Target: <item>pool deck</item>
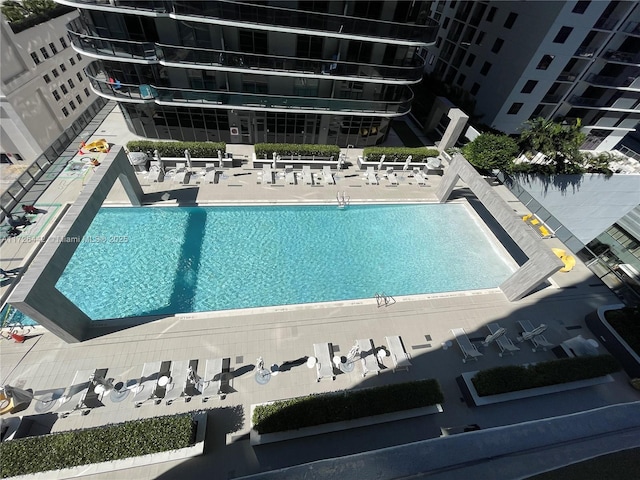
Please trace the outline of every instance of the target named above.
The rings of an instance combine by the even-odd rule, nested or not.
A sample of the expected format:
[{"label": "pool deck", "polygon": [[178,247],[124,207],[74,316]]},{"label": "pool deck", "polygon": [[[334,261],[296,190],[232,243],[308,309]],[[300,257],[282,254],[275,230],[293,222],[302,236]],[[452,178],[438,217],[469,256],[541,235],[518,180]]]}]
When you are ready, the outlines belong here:
[{"label": "pool deck", "polygon": [[[552,395],[474,408],[467,406],[455,380],[461,373],[503,365],[531,363],[556,358],[551,351],[533,353],[527,342],[512,356],[499,357],[497,346],[482,347],[478,341],[488,335],[487,323],[500,322],[514,341],[518,333],[517,320],[525,319],[549,326],[544,336],[555,345],[579,334],[592,339],[583,317],[601,305],[620,303],[616,297],[579,261],[571,272],[554,274],[551,285],[515,302],[509,302],[499,290],[399,297],[393,305],[379,307],[374,299],[225,312],[175,315],[77,344],[67,344],[38,327],[23,344],[3,340],[0,345],[0,382],[42,394],[69,386],[77,370],[109,368],[108,375],[123,380],[140,377],[145,362],[199,359],[202,366],[207,358],[230,357],[232,391],[222,400],[214,398],[203,404],[198,396],[187,402],[135,407],[130,399],[95,409],[85,416],[76,414],[56,420],[52,431],[62,431],[207,408],[211,410],[204,456],[185,461],[166,462],[121,473],[128,478],[198,478],[227,479],[296,464],[438,437],[441,428],[478,423],[483,429],[582,411],[608,405],[640,400],[640,393],[630,388],[625,373],[614,374],[614,383]],[[437,415],[251,448],[248,441],[250,404],[322,392],[355,389],[425,378],[438,378],[445,396],[444,412]],[[419,187],[409,177],[392,187],[383,178],[379,185],[368,185],[354,166],[340,173],[334,185],[287,185],[282,178],[274,185],[258,184],[257,170],[247,165],[227,170],[220,184],[176,185],[170,182],[149,185],[141,178],[144,191],[159,204],[282,203],[315,202],[335,204],[337,192],[344,192],[355,202],[436,202],[434,190],[441,177],[429,176],[427,187]],[[345,355],[357,339],[370,338],[376,347],[386,346],[385,336],[400,335],[411,358],[412,368],[394,373],[388,357],[380,374],[363,378],[359,363],[353,372],[316,382],[316,371],[302,364],[272,376],[266,385],[259,384],[255,377],[256,358],[263,357],[266,367],[314,355],[313,344],[331,342],[338,354]],[[37,203],[49,212],[38,216],[29,233],[36,237],[53,226],[67,202],[73,202],[92,171],[55,179]],[[19,241],[20,237],[2,245],[2,267],[7,270],[27,265],[39,244]],[[462,327],[483,355],[477,362],[465,363],[450,331]],[[395,262],[399,268],[418,268],[410,252],[372,252],[372,261]],[[493,187],[520,216],[528,212],[503,185]],[[115,185],[107,200],[110,205],[127,203],[122,187]],[[250,155],[253,146],[229,145],[228,149],[238,155]],[[0,292],[5,299],[13,280],[4,280]],[[564,248],[556,238],[542,240],[550,247]],[[115,135],[124,126],[113,123],[104,127]],[[34,401],[22,415],[36,414]],[[85,478],[111,479],[113,472]],[[355,162],[358,149],[351,149],[349,160]]]}]

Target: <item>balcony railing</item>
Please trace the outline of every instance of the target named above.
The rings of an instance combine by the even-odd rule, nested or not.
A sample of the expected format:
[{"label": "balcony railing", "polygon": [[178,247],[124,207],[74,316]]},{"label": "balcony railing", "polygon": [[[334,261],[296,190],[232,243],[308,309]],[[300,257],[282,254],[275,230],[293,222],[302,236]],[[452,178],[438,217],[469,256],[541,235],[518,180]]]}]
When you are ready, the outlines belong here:
[{"label": "balcony railing", "polygon": [[628,52],[613,50],[609,50],[602,56],[606,59],[614,62],[623,63],[629,64],[640,65],[640,54],[636,53],[636,54]]},{"label": "balcony railing", "polygon": [[366,113],[379,115],[398,116],[409,112],[413,94],[407,87],[406,95],[398,101],[383,101],[306,97],[212,91],[159,87],[151,85],[128,84],[110,79],[103,73],[91,76],[87,71],[87,75],[95,92],[106,98],[122,102],[143,103],[175,103],[182,104],[186,103],[206,108],[239,107],[244,107],[252,109],[288,109],[314,111],[360,113]]},{"label": "balcony railing", "polygon": [[576,74],[575,74],[568,72],[563,72],[557,77],[557,81],[562,82],[574,82],[577,78]]},{"label": "balcony railing", "polygon": [[631,104],[625,105],[619,103],[625,101],[634,102],[634,99],[613,99],[603,100],[599,98],[591,98],[574,95],[569,99],[569,103],[574,106],[601,108],[605,108],[613,110],[619,110],[633,112],[637,112],[636,107]]},{"label": "balcony railing", "polygon": [[638,75],[632,76],[618,76],[614,77],[599,75],[592,74],[587,77],[586,81],[593,85],[611,87],[624,87],[622,88],[630,87],[638,79]]},{"label": "balcony railing", "polygon": [[542,99],[541,103],[545,103],[554,104],[558,103],[562,97],[561,95],[545,95]]},{"label": "balcony railing", "polygon": [[640,36],[640,24],[639,22],[629,21],[625,26],[623,30],[624,32],[629,34],[632,35]]},{"label": "balcony railing", "polygon": [[383,80],[390,82],[416,83],[422,80],[424,61],[419,55],[399,66],[388,65],[366,64],[333,60],[311,59],[266,55],[248,54],[211,49],[202,49],[123,40],[106,39],[89,32],[79,21],[72,21],[67,26],[72,43],[79,51],[101,57],[116,57],[120,59],[130,59],[148,63],[175,63],[249,70],[255,74],[257,70],[277,72],[289,72],[299,74],[328,75],[328,76]]},{"label": "balcony railing", "polygon": [[586,58],[592,58],[595,54],[597,50],[596,48],[592,47],[579,47],[576,51],[574,55],[575,56]]},{"label": "balcony railing", "polygon": [[594,26],[595,29],[606,30],[613,30],[620,20],[620,18],[612,17],[603,17],[598,20]]},{"label": "balcony railing", "polygon": [[160,1],[106,0],[57,0],[61,3],[79,8],[89,5],[157,12],[165,12],[172,17],[179,16],[193,17],[193,21],[204,21],[217,20],[291,28],[304,31],[319,31],[328,33],[369,37],[373,39],[391,39],[426,44],[434,43],[438,29],[438,23],[425,16],[416,24],[357,18],[353,17],[263,5],[258,5],[224,0],[195,2],[174,0]]}]

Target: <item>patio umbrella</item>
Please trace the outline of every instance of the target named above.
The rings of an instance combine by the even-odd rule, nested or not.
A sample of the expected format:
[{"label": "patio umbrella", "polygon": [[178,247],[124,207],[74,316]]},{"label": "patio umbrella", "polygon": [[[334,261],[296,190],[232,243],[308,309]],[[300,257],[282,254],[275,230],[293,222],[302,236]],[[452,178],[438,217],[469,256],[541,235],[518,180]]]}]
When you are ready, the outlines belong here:
[{"label": "patio umbrella", "polygon": [[344,162],[344,158],[342,153],[341,152],[338,159],[337,170],[338,172],[339,170],[340,172],[341,166]]},{"label": "patio umbrella", "polygon": [[506,333],[506,329],[502,327],[501,327],[493,333],[487,336],[483,342],[482,341],[482,345],[486,347],[487,346],[492,342],[494,341]]},{"label": "patio umbrella", "polygon": [[188,149],[185,149],[184,153],[187,166],[187,169],[190,170],[192,169],[192,166],[190,152],[189,153]]},{"label": "patio umbrella", "polygon": [[382,170],[384,161],[385,161],[386,155],[383,154],[380,159],[378,167],[378,171],[380,171]]},{"label": "patio umbrella", "polygon": [[159,162],[159,166],[161,170],[163,167],[162,160],[158,150],[156,150],[158,149],[154,150],[154,156],[157,160]]},{"label": "patio umbrella", "polygon": [[403,177],[402,177],[404,180],[404,172],[406,172],[409,168],[412,157],[410,154],[406,159],[402,169],[403,173]]},{"label": "patio umbrella", "polygon": [[539,325],[539,326],[528,332],[522,332],[521,339],[522,337],[522,341],[530,340],[531,339],[538,335],[542,334],[547,328],[548,327],[544,324]]}]

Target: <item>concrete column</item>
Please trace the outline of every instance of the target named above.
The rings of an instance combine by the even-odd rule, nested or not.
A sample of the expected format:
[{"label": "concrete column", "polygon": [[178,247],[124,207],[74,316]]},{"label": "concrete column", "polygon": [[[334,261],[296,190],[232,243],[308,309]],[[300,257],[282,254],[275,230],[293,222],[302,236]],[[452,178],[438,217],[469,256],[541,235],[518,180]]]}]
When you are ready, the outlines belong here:
[{"label": "concrete column", "polygon": [[448,116],[451,120],[438,146],[438,150],[441,152],[451,147],[455,146],[467,123],[469,118],[463,111],[457,108],[453,108],[448,111]]}]

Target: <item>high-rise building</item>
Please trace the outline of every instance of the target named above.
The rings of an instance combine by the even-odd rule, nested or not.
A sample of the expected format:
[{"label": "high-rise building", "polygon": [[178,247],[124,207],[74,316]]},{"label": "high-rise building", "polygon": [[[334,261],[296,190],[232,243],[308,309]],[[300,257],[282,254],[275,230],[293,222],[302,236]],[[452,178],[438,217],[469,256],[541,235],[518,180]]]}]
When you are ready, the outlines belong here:
[{"label": "high-rise building", "polygon": [[509,134],[518,133],[526,120],[536,117],[572,122],[579,118],[587,138],[582,148],[593,150],[611,150],[627,134],[635,129],[640,121],[640,3],[633,1],[446,1],[432,2],[430,14],[441,26],[435,45],[429,48],[426,68],[447,83],[459,87],[470,94],[476,101],[475,113],[481,122]]},{"label": "high-rise building", "polygon": [[65,137],[65,131],[72,130],[77,135],[88,120],[84,118],[86,108],[99,98],[91,91],[89,82],[83,69],[89,62],[71,48],[65,25],[78,16],[78,12],[62,6],[58,6],[47,14],[9,23],[5,18],[0,19],[1,49],[0,90],[0,108],[2,120],[0,124],[0,151],[3,161],[31,163],[61,137]]},{"label": "high-rise building", "polygon": [[74,49],[93,60],[86,70],[97,95],[118,101],[130,130],[139,135],[151,138],[242,143],[274,142],[311,143],[363,146],[379,144],[387,137],[391,120],[410,112],[413,95],[410,86],[419,83],[423,77],[425,48],[435,40],[438,25],[428,17],[428,1],[262,1],[258,2],[153,0],[55,0],[60,3],[80,8],[80,18],[68,25]]}]

